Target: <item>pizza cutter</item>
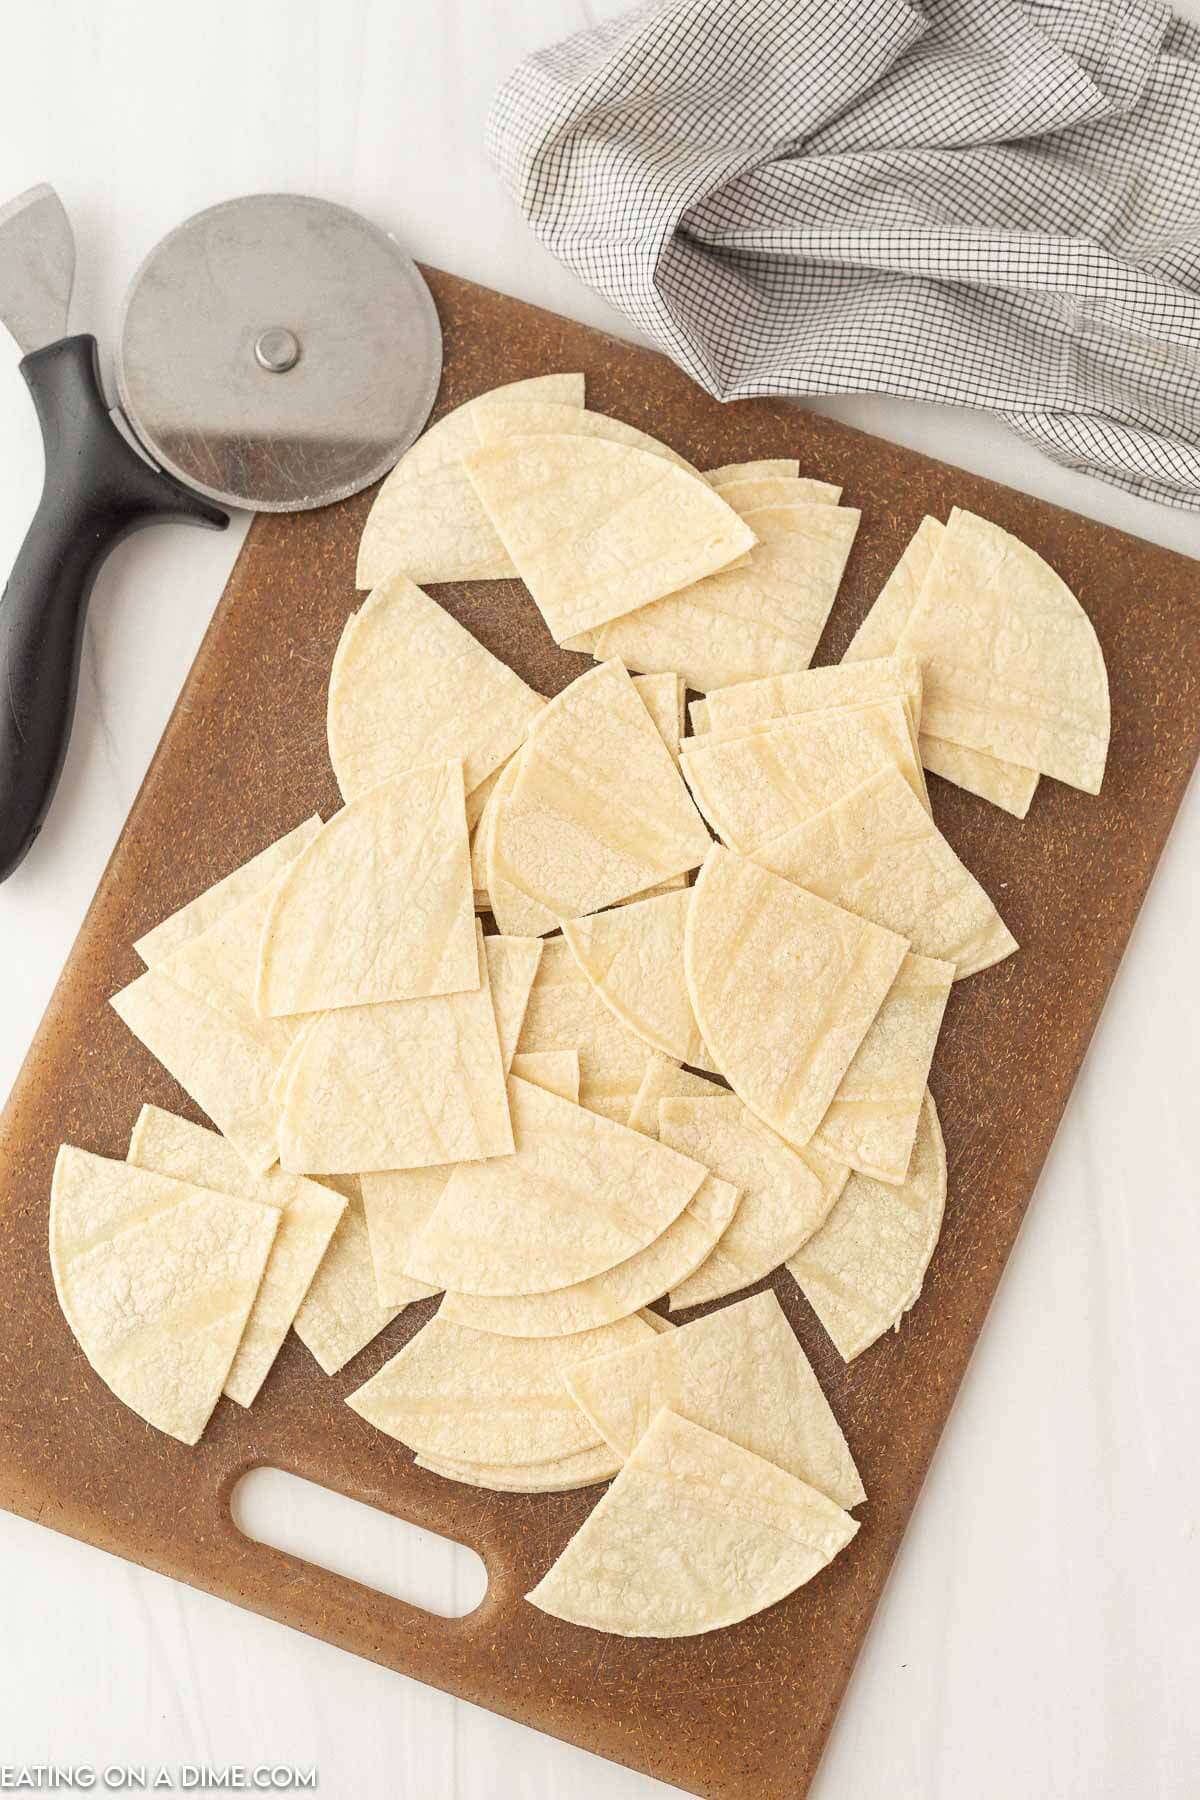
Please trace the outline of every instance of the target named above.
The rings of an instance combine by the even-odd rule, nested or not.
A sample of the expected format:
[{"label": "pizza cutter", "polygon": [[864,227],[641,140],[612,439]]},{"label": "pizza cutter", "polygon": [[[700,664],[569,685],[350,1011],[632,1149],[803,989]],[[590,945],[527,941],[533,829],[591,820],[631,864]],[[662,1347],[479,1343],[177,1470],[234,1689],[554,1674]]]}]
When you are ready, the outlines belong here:
[{"label": "pizza cutter", "polygon": [[75,257],[71,225],[54,189],[41,184],[0,209],[0,318],[16,340],[43,435],[46,474],[41,499],[0,602],[0,881],[13,871],[38,835],[60,774],[73,715],[86,608],[97,572],[114,543],[144,525],[171,521],[225,528],[227,506],[274,512],[319,508],[362,490],[390,468],[421,430],[433,403],[441,372],[441,333],[432,298],[415,264],[390,235],[345,208],[305,196],[271,194],[235,199],[195,215],[164,239],[138,269],[125,304],[115,368],[121,408],[110,412],[100,381],[96,339],[66,333]]}]

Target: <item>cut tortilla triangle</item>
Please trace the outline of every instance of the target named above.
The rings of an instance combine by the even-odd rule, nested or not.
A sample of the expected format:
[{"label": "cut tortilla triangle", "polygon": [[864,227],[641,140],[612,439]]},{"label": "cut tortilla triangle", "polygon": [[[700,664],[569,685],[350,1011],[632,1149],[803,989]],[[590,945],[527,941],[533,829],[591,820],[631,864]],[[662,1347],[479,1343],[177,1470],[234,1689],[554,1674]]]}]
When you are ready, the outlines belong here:
[{"label": "cut tortilla triangle", "polygon": [[630,1110],[648,1065],[656,1059],[642,1040],[626,1029],[600,1000],[563,938],[546,939],[518,1041],[518,1052],[533,1052],[568,1048],[577,1051],[580,1067],[580,1104],[619,1123],[628,1123]]},{"label": "cut tortilla triangle", "polygon": [[846,1510],[867,1498],[847,1442],[775,1294],[768,1290],[647,1342],[601,1355],[569,1368],[564,1378],[568,1390],[607,1443],[622,1458],[628,1457],[663,1406],[742,1447],[812,1486]]},{"label": "cut tortilla triangle", "polygon": [[656,1053],[648,1060],[639,1086],[630,1106],[625,1122],[632,1128],[657,1139],[659,1132],[659,1101],[665,1098],[730,1098],[730,1091],[724,1084],[680,1067],[676,1061]]},{"label": "cut tortilla triangle", "polygon": [[766,728],[785,718],[847,706],[861,706],[895,698],[904,699],[915,722],[919,725],[922,695],[921,665],[914,657],[895,654],[855,664],[842,663],[765,678],[711,691],[704,702],[695,703],[705,707],[703,731],[739,735],[748,729]]},{"label": "cut tortilla triangle", "polygon": [[645,672],[675,670],[698,692],[808,666],[838,591],[861,516],[857,510],[810,502],[745,508],[744,524],[757,539],[745,567],[714,572],[685,586],[681,583],[668,596],[624,613],[601,631],[594,653],[602,657],[617,656],[631,668]]},{"label": "cut tortilla triangle", "polygon": [[531,938],[490,935],[482,940],[502,1062],[506,1075],[510,1067],[521,1036],[522,1029],[544,951],[543,941],[539,938]]},{"label": "cut tortilla triangle", "polygon": [[788,1268],[844,1360],[850,1362],[894,1326],[916,1302],[941,1229],[947,1189],[946,1155],[935,1104],[927,1091],[908,1173],[902,1186],[887,1185],[857,1173],[851,1176],[840,1200],[823,1226],[788,1263]]},{"label": "cut tortilla triangle", "polygon": [[[377,1294],[382,1305],[402,1305],[438,1290],[414,1279],[406,1272],[411,1250],[434,1211],[453,1173],[453,1164],[364,1174],[359,1178]],[[554,1092],[562,1091],[546,1079],[546,1061],[552,1061],[560,1070],[563,1059],[569,1061],[566,1098],[578,1102],[578,1055],[573,1051],[540,1051],[513,1058],[514,1070],[521,1077]],[[518,940],[488,939],[487,944],[511,944]]]},{"label": "cut tortilla triangle", "polygon": [[884,767],[897,766],[922,805],[928,804],[907,707],[898,698],[807,713],[733,733],[712,733],[685,742],[682,754],[683,773],[702,813],[729,846],[747,856],[827,807]]},{"label": "cut tortilla triangle", "polygon": [[497,922],[505,933],[540,936],[560,924],[637,894],[665,879],[699,866],[710,841],[670,754],[624,667],[609,661],[571,683],[537,715],[521,752],[499,782],[487,814],[487,886]]},{"label": "cut tortilla triangle", "polygon": [[931,1064],[954,974],[954,964],[910,954],[906,958],[837,1090],[809,1146],[857,1172],[894,1185],[902,1184],[908,1171]]},{"label": "cut tortilla triangle", "polygon": [[260,943],[274,896],[295,860],[294,856],[238,903],[221,909],[202,932],[187,936],[145,974],[111,999],[111,1006],[235,1147],[253,1172],[263,1174],[277,1158],[278,1094],[297,1040],[307,1029],[306,1020],[260,1016],[255,1001]]},{"label": "cut tortilla triangle", "polygon": [[861,920],[719,846],[713,846],[694,888],[685,937],[685,968],[694,1009],[704,1040],[723,1075],[747,1106],[790,1143],[801,1148],[810,1141],[909,950],[906,939]]},{"label": "cut tortilla triangle", "polygon": [[327,1185],[347,1200],[346,1210],[294,1321],[294,1331],[326,1375],[334,1375],[380,1334],[405,1306],[435,1291],[411,1279],[403,1290],[384,1303],[377,1290],[360,1180],[356,1176],[331,1179]]},{"label": "cut tortilla triangle", "polygon": [[490,519],[558,643],[728,565],[753,547],[756,534],[704,479],[656,454],[597,438],[549,434],[508,440],[466,455],[463,465]]},{"label": "cut tortilla triangle", "polygon": [[686,889],[643,900],[634,900],[614,910],[567,922],[562,932],[578,962],[602,1000],[622,1023],[662,1054],[701,1068],[710,1067],[691,1006],[683,965],[684,933],[691,895]]},{"label": "cut tortilla triangle", "polygon": [[547,1462],[595,1448],[600,1435],[568,1396],[561,1380],[565,1369],[587,1357],[655,1338],[653,1331],[636,1316],[594,1332],[536,1340],[497,1336],[448,1322],[437,1315],[371,1379],[347,1397],[347,1404],[369,1423],[424,1455],[514,1468]]},{"label": "cut tortilla triangle", "polygon": [[794,1149],[753,1115],[735,1096],[663,1099],[659,1106],[658,1141],[694,1158],[740,1189],[740,1205],[705,1261],[671,1288],[670,1303],[673,1312],[725,1297],[771,1274],[824,1223],[844,1186],[848,1170],[831,1162],[828,1170],[810,1165],[805,1152]]},{"label": "cut tortilla triangle", "polygon": [[733,477],[713,483],[722,497],[744,517],[748,517],[751,510],[796,505],[819,505],[837,507],[842,489],[835,485],[809,479],[776,474]]},{"label": "cut tortilla triangle", "polygon": [[508,398],[545,399],[582,408],[584,397],[583,374],[560,374],[530,378],[493,389],[446,414],[427,429],[391,472],[375,497],[360,540],[355,586],[369,589],[395,573],[405,574],[415,581],[433,582],[514,577],[517,572],[479,502],[461,464],[463,455],[479,446],[474,414],[481,403]]},{"label": "cut tortilla triangle", "polygon": [[448,759],[462,759],[464,791],[469,795],[495,771],[521,743],[530,722],[544,704],[543,698],[489,651],[446,610],[402,573],[383,581],[347,621],[330,670],[327,710],[327,732],[331,763],[346,802],[411,769]]},{"label": "cut tortilla triangle", "polygon": [[[737,1187],[708,1174],[678,1217],[642,1251],[602,1273],[568,1287],[523,1297],[485,1297],[447,1292],[441,1310],[444,1317],[482,1330],[523,1337],[542,1337],[592,1329],[637,1312],[687,1278],[706,1259],[736,1213],[740,1197]],[[656,1329],[667,1323],[650,1314]]]},{"label": "cut tortilla triangle", "polygon": [[[938,519],[926,515],[846,650],[843,661],[848,664],[892,654],[913,610],[946,529]],[[1021,818],[1025,817],[1039,778],[1037,772],[922,732],[920,747],[924,767]]]},{"label": "cut tortilla triangle", "polygon": [[820,1572],[854,1536],[858,1523],[824,1494],[744,1448],[664,1408],[638,1442],[617,1478],[528,1598],[540,1610],[577,1625],[630,1637],[680,1637],[731,1626],[779,1601]]},{"label": "cut tortilla triangle", "polygon": [[1110,735],[1110,704],[1104,656],[1089,617],[1064,581],[1036,552],[995,524],[957,509],[943,534],[916,603],[902,631],[897,647],[922,657],[925,670],[925,726],[931,734],[1054,777],[1090,793],[1100,791]]},{"label": "cut tortilla triangle", "polygon": [[194,898],[135,941],[133,948],[149,967],[158,967],[191,939],[204,932],[222,916],[269,885],[282,868],[294,859],[321,827],[320,815],[313,815]]},{"label": "cut tortilla triangle", "polygon": [[280,1162],[289,1172],[319,1175],[356,1174],[506,1155],[513,1148],[500,1047],[480,929],[476,923],[479,986],[459,993],[335,1010],[323,1014],[307,1036],[288,1083],[278,1134]]},{"label": "cut tortilla triangle", "polygon": [[799,476],[799,460],[781,458],[777,459],[762,459],[722,465],[704,472],[704,477],[713,486],[719,488],[728,482],[781,476],[795,478]]},{"label": "cut tortilla triangle", "polygon": [[337,812],[283,873],[275,889],[262,932],[256,999],[260,1014],[275,1017],[430,996],[477,987],[480,978],[460,761],[449,760],[417,768],[375,787]]},{"label": "cut tortilla triangle", "polygon": [[410,1255],[408,1270],[416,1278],[455,1292],[486,1295],[542,1294],[595,1276],[643,1250],[677,1218],[709,1172],[701,1165],[586,1109],[510,1076],[509,1099],[515,1148],[512,1155],[458,1165]]},{"label": "cut tortilla triangle", "polygon": [[279,1223],[264,1273],[222,1391],[242,1406],[250,1406],[274,1362],[346,1210],[346,1200],[320,1184],[273,1169],[260,1177],[251,1174],[233,1146],[215,1133],[157,1107],[144,1105],[132,1133],[127,1158],[128,1164],[193,1185],[273,1207],[279,1214]]},{"label": "cut tortilla triangle", "polygon": [[961,861],[896,768],[884,768],[813,818],[764,844],[754,859],[809,891],[908,938],[917,954],[953,963],[957,980],[998,963],[1019,947],[984,889]]},{"label": "cut tortilla triangle", "polygon": [[698,473],[688,461],[660,440],[607,414],[544,399],[500,399],[489,397],[478,405],[474,420],[480,447],[487,447],[520,437],[550,434],[582,436],[601,439],[663,458],[693,475]]},{"label": "cut tortilla triangle", "polygon": [[276,1208],[180,1182],[63,1145],[55,1165],[50,1208],[50,1262],[63,1313],[91,1366],[116,1396],[150,1425],[190,1445],[199,1441],[227,1379],[261,1281],[280,1218]]}]

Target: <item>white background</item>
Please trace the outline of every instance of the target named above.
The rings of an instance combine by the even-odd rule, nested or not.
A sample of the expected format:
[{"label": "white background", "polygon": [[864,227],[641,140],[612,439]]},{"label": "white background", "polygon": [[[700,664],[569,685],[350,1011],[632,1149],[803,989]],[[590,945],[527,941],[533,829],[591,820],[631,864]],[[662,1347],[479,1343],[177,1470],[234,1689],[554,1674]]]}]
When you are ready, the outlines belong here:
[{"label": "white background", "polygon": [[[1200,797],[1193,791],[1164,860],[837,1725],[815,1792],[819,1800],[1182,1800],[1200,1790],[1200,1694],[1196,1301],[1200,1238],[1196,1149],[1200,900],[1190,875],[1200,851]],[[6,8],[0,47],[0,201],[40,179],[56,183],[78,234],[79,272],[71,323],[110,344],[125,283],[147,248],[189,212],[234,194],[275,188],[309,191],[360,208],[427,260],[620,333],[628,329],[533,243],[483,154],[481,128],[491,94],[521,55],[591,21],[586,1],[239,0],[184,7],[175,0],[45,0]],[[565,1793],[624,1800],[669,1790],[220,1603],[0,1513],[0,1761],[316,1762],[325,1797],[428,1796],[435,1800],[556,1800]],[[97,585],[86,642],[78,720],[58,800],[34,855],[0,891],[0,1094],[12,1081],[193,656],[240,540],[242,525],[222,538],[171,528],[143,533],[116,552]],[[1138,502],[1040,461],[986,418],[865,398],[821,405],[829,412],[1181,549],[1200,554],[1200,520]],[[0,561],[7,569],[40,491],[40,444],[14,355],[0,357]],[[401,1551],[398,1576],[447,1599],[450,1562]]]}]

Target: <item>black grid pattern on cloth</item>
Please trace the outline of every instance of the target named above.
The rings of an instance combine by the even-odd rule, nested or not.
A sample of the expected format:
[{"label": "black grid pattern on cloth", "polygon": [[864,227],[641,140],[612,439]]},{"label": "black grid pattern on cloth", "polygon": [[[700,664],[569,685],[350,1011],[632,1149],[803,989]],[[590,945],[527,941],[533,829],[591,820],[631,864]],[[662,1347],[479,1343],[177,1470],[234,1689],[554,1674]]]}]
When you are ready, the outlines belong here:
[{"label": "black grid pattern on cloth", "polygon": [[1162,0],[663,0],[527,58],[498,93],[488,124],[489,146],[532,229],[557,257],[622,311],[717,398],[875,391],[992,410],[1047,456],[1150,498],[1200,511],[1200,30],[1174,17]]}]

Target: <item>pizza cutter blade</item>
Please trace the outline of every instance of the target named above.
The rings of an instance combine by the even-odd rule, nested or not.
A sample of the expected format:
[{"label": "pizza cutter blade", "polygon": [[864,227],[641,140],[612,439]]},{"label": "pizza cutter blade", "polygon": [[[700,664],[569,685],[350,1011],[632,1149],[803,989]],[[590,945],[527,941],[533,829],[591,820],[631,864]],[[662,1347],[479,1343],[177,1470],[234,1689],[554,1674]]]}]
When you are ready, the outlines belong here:
[{"label": "pizza cutter blade", "polygon": [[16,869],[40,831],[63,765],[74,708],[85,614],[95,577],[112,545],[137,528],[164,520],[225,527],[224,505],[279,512],[322,506],[354,494],[382,475],[417,438],[441,379],[441,337],[435,308],[419,271],[389,235],[343,207],[303,196],[271,194],[235,200],[198,214],[167,237],[138,270],[126,304],[116,371],[125,421],[154,462],[143,460],[111,416],[101,387],[95,337],[65,335],[75,252],[68,219],[54,191],[43,184],[0,209],[0,316],[24,353],[20,366],[38,413],[47,459],[42,497],[0,601],[0,881]]},{"label": "pizza cutter blade", "polygon": [[388,234],[345,208],[305,196],[264,194],[217,205],[188,220],[156,246],[136,274],[126,302],[115,366],[122,410],[149,453],[177,478],[219,503],[265,511],[307,509],[345,498],[377,480],[416,438],[432,406],[441,373],[441,334],[431,296],[416,266]]}]

